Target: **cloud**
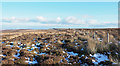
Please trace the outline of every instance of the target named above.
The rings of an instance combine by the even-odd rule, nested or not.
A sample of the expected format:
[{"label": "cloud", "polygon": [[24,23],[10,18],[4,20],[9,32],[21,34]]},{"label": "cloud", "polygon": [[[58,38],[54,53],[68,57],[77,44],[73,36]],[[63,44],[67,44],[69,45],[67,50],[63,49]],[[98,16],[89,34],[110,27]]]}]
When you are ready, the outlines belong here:
[{"label": "cloud", "polygon": [[10,18],[3,18],[2,21],[5,22],[15,22],[13,23],[20,22],[29,22],[31,20],[28,18],[20,18],[12,17]]},{"label": "cloud", "polygon": [[73,16],[70,16],[68,17],[64,20],[68,23],[75,24],[84,24],[85,22],[85,21],[81,19],[81,20]]},{"label": "cloud", "polygon": [[84,15],[81,17],[86,18],[92,18],[94,16]]},{"label": "cloud", "polygon": [[15,20],[17,18],[13,16],[12,18],[11,16],[11,20]]},{"label": "cloud", "polygon": [[71,17],[67,17],[66,20],[65,18],[66,22],[71,23],[73,23],[77,21],[77,18],[73,16],[69,16]]},{"label": "cloud", "polygon": [[5,18],[2,19],[2,24],[4,28],[26,28],[24,27],[29,28],[27,27],[31,28],[35,28],[36,26],[36,28],[43,27],[52,27],[50,28],[54,27],[58,28],[56,27],[77,27],[81,28],[86,27],[117,27],[118,26],[118,22],[105,21],[101,22],[99,20],[95,19],[91,19],[87,18],[89,19],[84,19],[73,16],[69,16],[65,18],[62,19],[61,17],[56,17],[56,18],[52,20],[48,20],[48,19],[42,16],[38,16],[34,19],[26,18],[19,18],[15,17]]},{"label": "cloud", "polygon": [[117,21],[112,22],[108,21],[103,22],[106,24],[119,24],[119,22]]},{"label": "cloud", "polygon": [[88,19],[88,23],[94,25],[95,25],[99,24],[98,20],[94,19],[90,19],[89,21]]},{"label": "cloud", "polygon": [[37,19],[40,21],[44,21],[44,22],[48,20],[42,16],[37,16]]},{"label": "cloud", "polygon": [[64,24],[42,24],[38,22],[36,23],[31,22],[29,23],[23,22],[25,23],[12,23],[14,22],[10,23],[5,22],[1,24],[5,26],[2,26],[2,29],[45,29],[58,28],[70,28],[83,27],[82,25],[74,25],[70,24],[72,25]]},{"label": "cloud", "polygon": [[58,23],[63,20],[59,17],[57,17],[56,20],[57,24]]}]

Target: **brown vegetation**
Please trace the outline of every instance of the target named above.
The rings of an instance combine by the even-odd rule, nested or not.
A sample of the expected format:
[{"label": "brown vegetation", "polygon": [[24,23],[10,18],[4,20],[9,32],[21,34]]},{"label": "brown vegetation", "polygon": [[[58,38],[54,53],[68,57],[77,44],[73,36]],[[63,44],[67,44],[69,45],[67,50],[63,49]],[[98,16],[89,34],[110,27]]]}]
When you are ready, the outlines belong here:
[{"label": "brown vegetation", "polygon": [[[119,63],[120,61],[119,57],[120,58],[119,54],[120,50],[120,40],[118,33],[118,29],[54,29],[56,30],[51,29],[49,30],[6,30],[2,31],[2,38],[1,42],[2,48],[2,56],[1,54],[3,64],[84,64],[86,63],[90,65],[99,64],[106,64],[104,65],[115,63]],[[109,60],[99,61],[98,59],[98,62],[95,56],[93,55],[98,53],[102,54],[106,56],[107,56]]]}]

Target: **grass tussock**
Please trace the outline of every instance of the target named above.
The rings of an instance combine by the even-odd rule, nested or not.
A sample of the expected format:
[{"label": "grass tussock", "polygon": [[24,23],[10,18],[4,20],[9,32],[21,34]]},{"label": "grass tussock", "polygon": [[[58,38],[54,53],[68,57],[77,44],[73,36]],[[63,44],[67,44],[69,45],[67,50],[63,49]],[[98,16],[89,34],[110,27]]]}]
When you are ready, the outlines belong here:
[{"label": "grass tussock", "polygon": [[94,40],[90,39],[88,41],[88,47],[87,45],[88,53],[90,52],[91,53],[96,53],[97,49],[96,46],[96,42]]}]

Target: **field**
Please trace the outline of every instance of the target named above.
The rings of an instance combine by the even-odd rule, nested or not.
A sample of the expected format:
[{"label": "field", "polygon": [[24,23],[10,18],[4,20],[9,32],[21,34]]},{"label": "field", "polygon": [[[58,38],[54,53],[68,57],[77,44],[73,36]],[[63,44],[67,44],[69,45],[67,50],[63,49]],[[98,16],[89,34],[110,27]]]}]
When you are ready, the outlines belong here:
[{"label": "field", "polygon": [[2,64],[71,64],[90,65],[102,65],[100,64],[107,65],[116,64],[120,63],[120,36],[118,31],[119,29],[112,28],[110,29],[57,29],[39,30],[26,29],[10,30],[4,30],[0,31],[2,32],[0,36],[1,36],[1,44],[0,44],[2,48],[1,47],[2,52],[0,55]]}]

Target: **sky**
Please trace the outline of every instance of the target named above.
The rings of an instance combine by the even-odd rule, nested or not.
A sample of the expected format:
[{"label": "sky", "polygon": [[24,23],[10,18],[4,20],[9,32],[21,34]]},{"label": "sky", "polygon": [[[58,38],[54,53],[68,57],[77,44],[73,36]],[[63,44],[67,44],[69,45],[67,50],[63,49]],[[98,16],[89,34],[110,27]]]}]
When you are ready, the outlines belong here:
[{"label": "sky", "polygon": [[118,3],[116,2],[3,2],[2,5],[2,29],[43,29],[60,28],[117,28],[118,26]]},{"label": "sky", "polygon": [[[3,2],[68,2],[68,0],[0,0]],[[119,2],[119,0],[69,0],[69,2]]]}]

